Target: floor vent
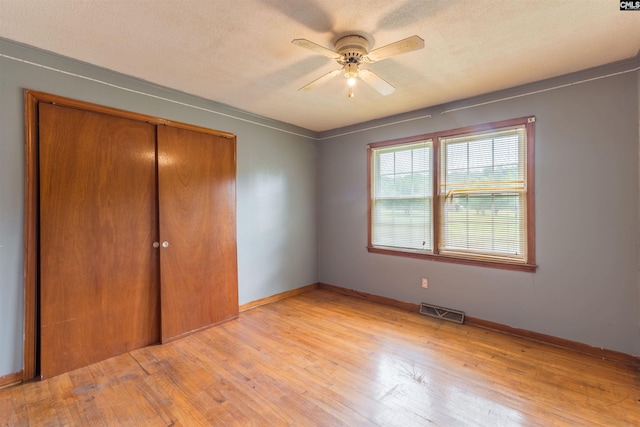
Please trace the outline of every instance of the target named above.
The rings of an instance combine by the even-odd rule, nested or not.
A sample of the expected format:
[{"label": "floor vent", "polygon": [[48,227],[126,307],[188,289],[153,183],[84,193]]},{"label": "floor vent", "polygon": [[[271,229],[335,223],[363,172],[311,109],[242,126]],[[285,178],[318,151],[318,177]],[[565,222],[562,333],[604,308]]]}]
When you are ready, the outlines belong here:
[{"label": "floor vent", "polygon": [[464,312],[432,305],[431,304],[421,303],[419,312],[424,315],[451,321],[456,323],[463,324],[464,322]]}]

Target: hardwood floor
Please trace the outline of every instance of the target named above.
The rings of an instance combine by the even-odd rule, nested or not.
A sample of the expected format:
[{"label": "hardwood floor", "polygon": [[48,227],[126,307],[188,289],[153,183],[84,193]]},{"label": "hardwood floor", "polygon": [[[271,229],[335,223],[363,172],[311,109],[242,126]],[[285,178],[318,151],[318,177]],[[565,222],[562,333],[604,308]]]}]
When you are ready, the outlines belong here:
[{"label": "hardwood floor", "polygon": [[325,290],[316,290],[242,312],[238,319],[164,345],[146,347],[44,381],[30,383],[0,391],[0,426],[116,425],[185,426],[214,425],[303,426],[640,426],[640,374],[639,369],[475,327],[450,323]]}]

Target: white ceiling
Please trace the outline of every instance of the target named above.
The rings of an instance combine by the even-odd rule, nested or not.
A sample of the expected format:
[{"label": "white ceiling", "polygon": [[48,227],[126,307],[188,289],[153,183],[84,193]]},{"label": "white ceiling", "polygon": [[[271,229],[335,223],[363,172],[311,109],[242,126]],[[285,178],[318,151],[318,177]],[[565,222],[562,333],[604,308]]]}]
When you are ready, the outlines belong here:
[{"label": "white ceiling", "polygon": [[[633,57],[640,47],[640,11],[619,11],[619,0],[195,0],[0,0],[0,37],[27,44],[261,115],[316,131],[327,130],[486,93]],[[397,88],[390,96],[383,96],[359,81],[354,98],[348,99],[346,80],[339,76],[307,93],[297,89],[339,66],[330,59],[291,44],[293,38],[305,38],[329,48],[340,36],[351,33],[362,35],[370,41],[373,49],[416,34],[425,40],[425,48],[368,65],[370,69]]]}]

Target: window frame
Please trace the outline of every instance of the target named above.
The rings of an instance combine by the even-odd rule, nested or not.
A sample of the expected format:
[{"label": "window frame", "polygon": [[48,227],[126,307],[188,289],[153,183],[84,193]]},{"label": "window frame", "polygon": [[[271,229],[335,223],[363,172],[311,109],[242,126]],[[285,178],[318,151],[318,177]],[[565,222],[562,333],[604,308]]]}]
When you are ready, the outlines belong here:
[{"label": "window frame", "polygon": [[[371,143],[367,145],[367,197],[368,203],[367,210],[368,232],[367,249],[369,253],[374,253],[478,266],[529,272],[534,272],[537,268],[535,260],[535,187],[534,172],[535,116],[529,116],[518,118],[476,125],[402,138]],[[483,132],[502,130],[522,126],[525,130],[526,140],[525,144],[526,158],[525,162],[526,214],[526,257],[524,261],[493,259],[483,259],[478,257],[440,253],[442,212],[442,206],[445,202],[446,195],[441,194],[441,139]],[[372,245],[373,209],[374,154],[376,149],[387,148],[394,146],[407,145],[426,140],[432,140],[432,231],[433,247],[432,252],[428,253],[421,251],[383,246],[376,246]]]}]

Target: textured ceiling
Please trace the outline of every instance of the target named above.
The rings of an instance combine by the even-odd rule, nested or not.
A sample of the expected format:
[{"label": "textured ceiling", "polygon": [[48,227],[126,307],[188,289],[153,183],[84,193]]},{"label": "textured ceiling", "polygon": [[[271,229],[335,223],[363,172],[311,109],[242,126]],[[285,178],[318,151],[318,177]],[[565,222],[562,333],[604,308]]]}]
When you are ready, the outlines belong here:
[{"label": "textured ceiling", "polygon": [[[327,130],[486,93],[633,57],[640,47],[640,12],[620,11],[618,0],[349,0],[0,0],[0,37],[47,50],[257,114],[318,131]],[[339,76],[307,93],[297,89],[339,66],[336,62],[290,43],[293,38],[304,38],[332,49],[337,38],[351,32],[368,38],[373,49],[416,34],[425,40],[426,48],[367,65],[397,89],[391,95],[383,96],[362,82],[357,83],[354,98],[348,99],[346,80]]]}]

